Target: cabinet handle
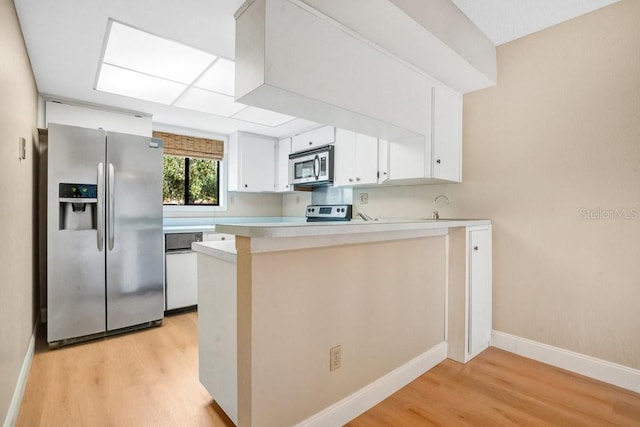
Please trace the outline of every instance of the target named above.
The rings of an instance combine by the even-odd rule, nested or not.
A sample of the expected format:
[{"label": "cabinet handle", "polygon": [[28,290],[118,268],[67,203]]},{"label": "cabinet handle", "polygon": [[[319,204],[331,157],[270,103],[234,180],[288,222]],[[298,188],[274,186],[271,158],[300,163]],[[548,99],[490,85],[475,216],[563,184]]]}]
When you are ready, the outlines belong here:
[{"label": "cabinet handle", "polygon": [[349,182],[353,182],[353,178],[349,178],[348,180]]},{"label": "cabinet handle", "polygon": [[388,173],[387,172],[383,172],[383,175],[388,175]]},{"label": "cabinet handle", "polygon": [[221,237],[222,242],[223,241],[226,240],[226,237],[222,236],[224,237]]},{"label": "cabinet handle", "polygon": [[243,185],[245,186],[243,187],[248,188],[248,185],[246,184]]},{"label": "cabinet handle", "polygon": [[441,160],[439,159],[437,159],[436,162],[437,164],[441,164]]},{"label": "cabinet handle", "polygon": [[361,179],[358,177],[356,177],[356,181],[360,181]]},{"label": "cabinet handle", "polygon": [[285,187],[285,188],[289,188],[289,187],[288,183]]},{"label": "cabinet handle", "polygon": [[310,142],[307,144],[312,145],[313,144],[312,141],[308,141]]},{"label": "cabinet handle", "polygon": [[474,251],[478,251],[479,247],[478,246],[474,246],[473,249]]}]

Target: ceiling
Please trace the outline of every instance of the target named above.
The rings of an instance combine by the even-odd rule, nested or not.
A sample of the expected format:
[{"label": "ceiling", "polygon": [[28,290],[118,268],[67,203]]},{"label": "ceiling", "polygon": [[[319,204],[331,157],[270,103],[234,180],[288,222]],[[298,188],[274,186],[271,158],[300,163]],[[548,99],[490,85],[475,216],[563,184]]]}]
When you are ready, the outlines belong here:
[{"label": "ceiling", "polygon": [[620,0],[480,0],[451,0],[493,43],[497,46],[544,29],[619,1]]},{"label": "ceiling", "polygon": [[[276,127],[266,126],[244,121],[94,90],[98,70],[100,66],[109,19],[118,21],[159,36],[229,59],[234,59],[235,45],[235,21],[233,15],[245,0],[115,0],[103,1],[69,0],[44,1],[40,0],[14,0],[39,91],[48,98],[63,99],[108,106],[140,113],[152,114],[154,122],[217,133],[226,134],[241,130],[279,137],[316,126],[313,122],[297,119]],[[451,0],[494,44],[499,45],[610,4],[618,0]]]}]

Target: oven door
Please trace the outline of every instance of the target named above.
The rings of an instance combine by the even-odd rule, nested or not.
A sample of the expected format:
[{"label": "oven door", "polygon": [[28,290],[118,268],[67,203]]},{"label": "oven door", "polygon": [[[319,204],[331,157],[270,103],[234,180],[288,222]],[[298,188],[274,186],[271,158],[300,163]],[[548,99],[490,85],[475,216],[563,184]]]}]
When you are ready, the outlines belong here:
[{"label": "oven door", "polygon": [[333,145],[324,147],[299,153],[294,153],[289,156],[289,170],[290,184],[300,186],[330,185],[333,181]]}]

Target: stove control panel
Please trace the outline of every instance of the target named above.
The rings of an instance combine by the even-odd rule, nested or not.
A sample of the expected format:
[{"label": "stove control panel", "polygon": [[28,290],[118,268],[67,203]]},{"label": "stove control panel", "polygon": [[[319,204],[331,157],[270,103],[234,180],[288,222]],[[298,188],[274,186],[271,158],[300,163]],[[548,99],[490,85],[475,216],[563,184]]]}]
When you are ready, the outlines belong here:
[{"label": "stove control panel", "polygon": [[308,205],[306,211],[307,222],[336,221],[350,221],[352,214],[352,205]]}]

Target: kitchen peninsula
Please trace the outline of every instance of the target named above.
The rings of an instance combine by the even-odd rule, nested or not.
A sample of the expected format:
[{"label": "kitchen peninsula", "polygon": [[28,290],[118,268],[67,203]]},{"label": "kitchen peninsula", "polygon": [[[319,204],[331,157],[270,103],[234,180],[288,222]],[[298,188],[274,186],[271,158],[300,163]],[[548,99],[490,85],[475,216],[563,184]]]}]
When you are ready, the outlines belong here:
[{"label": "kitchen peninsula", "polygon": [[342,425],[448,357],[464,363],[488,346],[491,332],[491,223],[487,220],[388,220],[370,222],[267,224],[228,224],[218,226],[217,231],[236,235],[236,241],[193,243],[198,255],[200,379],[216,401],[238,426]]}]

